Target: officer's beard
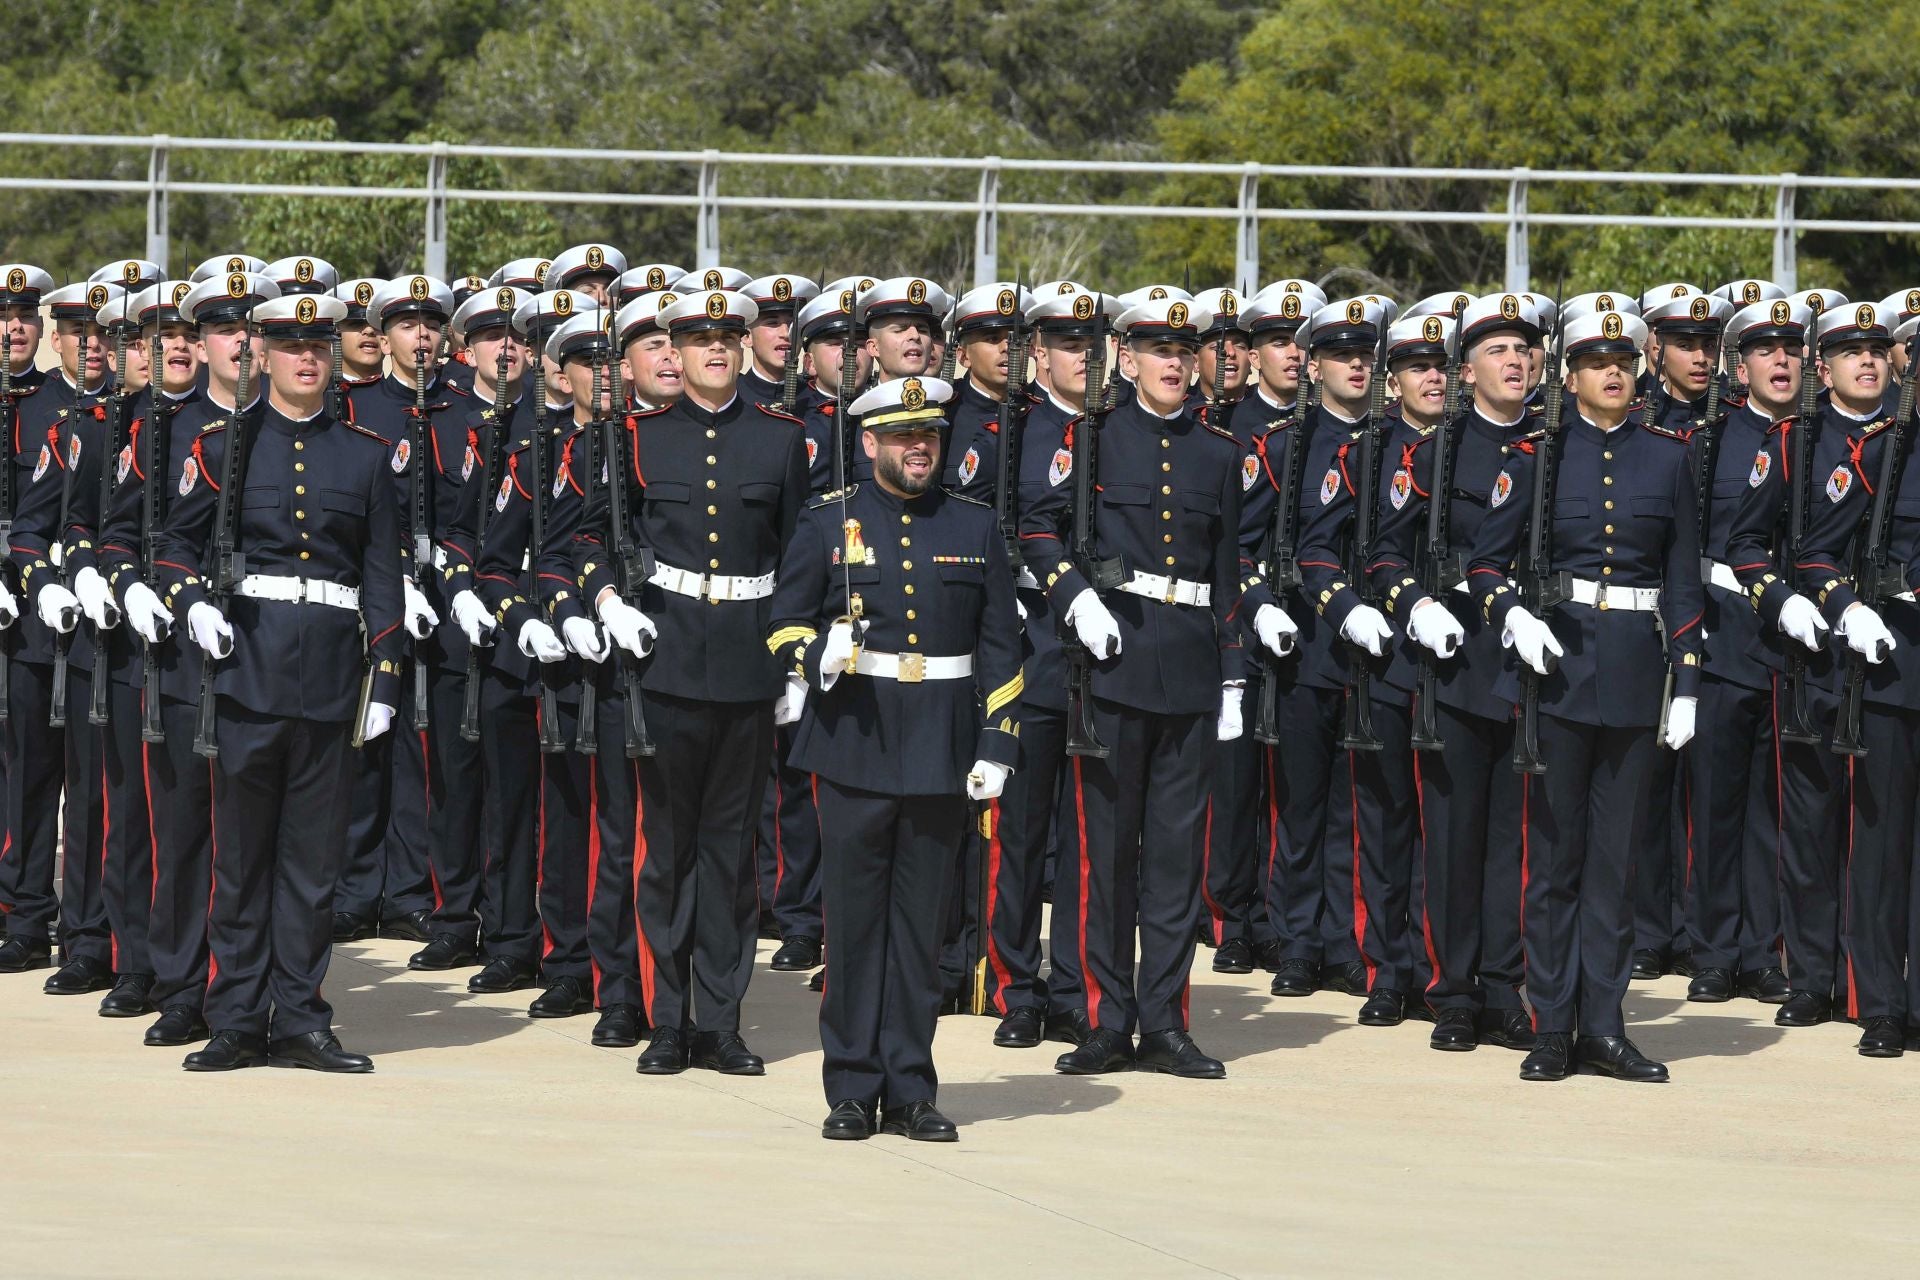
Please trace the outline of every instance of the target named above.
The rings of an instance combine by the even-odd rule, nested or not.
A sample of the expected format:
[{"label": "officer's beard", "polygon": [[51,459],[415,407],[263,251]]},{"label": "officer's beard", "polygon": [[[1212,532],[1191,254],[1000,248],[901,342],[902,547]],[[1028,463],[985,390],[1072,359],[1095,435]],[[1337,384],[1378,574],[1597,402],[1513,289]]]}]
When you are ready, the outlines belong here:
[{"label": "officer's beard", "polygon": [[882,481],[885,487],[909,497],[919,496],[928,490],[935,481],[938,469],[937,457],[933,458],[924,475],[916,476],[907,471],[904,464],[906,454],[883,451],[875,458],[876,477]]}]

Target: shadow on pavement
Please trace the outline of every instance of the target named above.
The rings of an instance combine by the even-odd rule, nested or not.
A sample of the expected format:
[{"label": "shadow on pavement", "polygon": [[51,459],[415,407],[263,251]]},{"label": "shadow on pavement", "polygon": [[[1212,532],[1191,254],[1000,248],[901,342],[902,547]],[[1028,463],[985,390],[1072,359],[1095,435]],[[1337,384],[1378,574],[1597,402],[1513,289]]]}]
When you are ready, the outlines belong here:
[{"label": "shadow on pavement", "polygon": [[465,991],[450,991],[424,982],[401,980],[408,971],[365,956],[336,956],[325,988],[343,1046],[352,1051],[373,1055],[420,1050],[466,1047],[499,1039],[530,1026],[524,1007],[499,1008],[478,1004]]},{"label": "shadow on pavement", "polygon": [[958,1124],[1082,1113],[1104,1107],[1120,1099],[1122,1090],[1100,1077],[1074,1077],[1050,1074],[1014,1076],[991,1082],[941,1083],[938,1094],[939,1108]]}]

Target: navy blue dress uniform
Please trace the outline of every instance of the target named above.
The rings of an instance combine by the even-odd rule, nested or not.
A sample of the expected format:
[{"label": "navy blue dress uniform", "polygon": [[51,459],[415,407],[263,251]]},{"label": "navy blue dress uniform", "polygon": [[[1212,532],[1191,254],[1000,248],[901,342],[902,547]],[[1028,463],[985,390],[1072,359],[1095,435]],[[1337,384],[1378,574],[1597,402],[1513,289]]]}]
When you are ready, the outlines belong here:
[{"label": "navy blue dress uniform", "polygon": [[[1206,808],[1217,735],[1230,703],[1237,712],[1242,674],[1236,534],[1240,524],[1242,454],[1230,434],[1199,421],[1183,406],[1167,417],[1152,410],[1136,395],[1107,414],[1099,429],[1094,524],[1096,557],[1120,559],[1126,578],[1115,588],[1099,592],[1071,556],[1071,485],[1051,489],[1022,513],[1020,528],[1027,564],[1067,624],[1085,639],[1104,629],[1119,645],[1101,644],[1092,676],[1091,721],[1111,755],[1073,757],[1069,785],[1078,821],[1077,841],[1078,890],[1085,1010],[1093,1035],[1057,1065],[1069,1072],[1117,1070],[1135,1062],[1134,1031],[1142,1032],[1141,1063],[1186,1075],[1218,1077],[1225,1067],[1201,1053],[1188,1035],[1189,977],[1201,908]],[[1159,342],[1192,348],[1211,317],[1183,302],[1160,300],[1125,311],[1114,325],[1122,340],[1138,349]],[[1072,433],[1087,426],[1083,417],[1071,424],[1062,468],[1071,473]]]},{"label": "navy blue dress uniform", "polygon": [[[809,503],[781,559],[767,646],[806,690],[791,762],[817,775],[823,836],[827,974],[821,1010],[824,1093],[834,1109],[822,1133],[829,1138],[864,1138],[874,1131],[877,1107],[888,1130],[921,1139],[952,1140],[956,1131],[937,1113],[932,1041],[939,1003],[938,952],[954,862],[968,825],[968,797],[989,798],[1017,761],[1021,649],[1012,573],[992,510],[929,483],[918,494],[882,478]],[[877,387],[850,405],[878,442],[897,430],[925,434],[938,429],[952,388],[940,379],[904,378]]]},{"label": "navy blue dress uniform", "polygon": [[[45,960],[48,931],[58,915],[62,968],[47,980],[49,994],[81,994],[112,984],[113,942],[103,894],[106,819],[99,729],[88,722],[93,644],[89,628],[77,627],[79,612],[56,559],[64,555],[64,516],[78,493],[72,470],[104,438],[106,385],[102,340],[94,315],[119,287],[105,284],[74,284],[41,296],[56,325],[78,326],[78,362],[51,375],[17,403],[15,505],[10,554],[20,579],[23,616],[15,628],[8,740],[9,808],[15,828],[3,896],[12,900],[8,935],[23,942],[25,968]],[[65,728],[49,726],[56,687],[64,679]],[[101,367],[101,382],[82,390],[72,379],[91,376],[95,358]],[[58,637],[46,618],[64,614],[68,634]],[[58,903],[54,893],[56,844],[63,868]],[[64,678],[57,675],[56,649],[68,655]]]},{"label": "navy blue dress uniform", "polygon": [[[1527,612],[1510,579],[1524,556],[1535,456],[1529,447],[1510,453],[1474,543],[1467,579],[1486,621],[1513,636],[1515,652],[1537,670],[1554,653],[1559,663],[1538,678],[1538,749],[1548,771],[1526,779],[1523,879],[1526,992],[1539,1042],[1522,1066],[1522,1079],[1561,1080],[1580,1062],[1629,1080],[1665,1080],[1667,1073],[1626,1039],[1622,1003],[1631,972],[1634,835],[1643,829],[1658,724],[1667,721],[1664,745],[1679,747],[1690,732],[1700,675],[1702,597],[1694,471],[1685,440],[1640,420],[1629,405],[1622,422],[1608,431],[1577,411],[1559,429],[1551,501],[1552,571],[1569,575],[1570,598],[1540,619]],[[1622,361],[1623,396],[1647,329],[1637,317],[1599,310],[1566,323],[1564,354],[1577,373],[1593,355]],[[1520,700],[1517,673],[1509,669],[1499,687],[1511,700]],[[1671,707],[1662,707],[1670,679]]]},{"label": "navy blue dress uniform", "polygon": [[[1415,905],[1432,974],[1423,996],[1436,1017],[1432,1046],[1449,1051],[1469,1050],[1481,1042],[1530,1049],[1533,1037],[1519,996],[1523,978],[1520,933],[1522,810],[1521,780],[1512,768],[1513,730],[1512,699],[1496,687],[1504,665],[1498,629],[1470,606],[1463,577],[1438,601],[1465,635],[1450,656],[1434,656],[1434,720],[1443,749],[1415,754],[1424,891]],[[1428,529],[1437,444],[1434,436],[1411,434],[1387,450],[1388,475],[1373,574],[1388,615],[1403,626],[1428,600]],[[1474,546],[1513,443],[1539,427],[1539,410],[1525,408],[1513,421],[1495,419],[1490,406],[1477,395],[1451,427],[1446,521],[1450,546],[1464,550]],[[1501,293],[1474,300],[1462,311],[1453,341],[1457,358],[1466,359],[1477,345],[1499,334],[1534,344],[1542,338],[1538,315],[1526,298]],[[1396,663],[1388,678],[1419,674]]]},{"label": "navy blue dress uniform", "polygon": [[[792,275],[776,274],[756,278],[745,283],[737,290],[758,307],[756,325],[785,325],[787,341],[798,344],[800,335],[793,330],[799,310],[819,295],[821,286],[808,278]],[[784,367],[776,365],[761,368],[756,360],[754,368],[744,371],[740,380],[741,393],[752,403],[794,414],[798,406],[782,406]]]},{"label": "navy blue dress uniform", "polygon": [[[428,666],[429,714],[425,732],[412,728],[410,717],[393,733],[369,743],[357,757],[349,856],[336,900],[336,941],[349,941],[373,932],[430,943],[439,899],[431,850],[437,827],[444,837],[449,804],[470,809],[473,820],[482,799],[476,787],[449,788],[448,779],[459,775],[427,767],[442,734],[453,736],[458,724],[465,641],[453,626],[437,627],[424,640],[414,641],[411,661]],[[387,377],[347,393],[348,414],[353,421],[394,444],[391,472],[404,523],[416,538],[423,533],[432,545],[450,522],[465,461],[464,416],[471,409],[472,397],[440,376],[435,356],[428,356],[423,457],[414,457],[409,427],[416,403],[414,353],[394,350]],[[383,332],[397,320],[414,314],[446,323],[452,312],[451,292],[443,282],[422,276],[399,277],[376,289],[368,304],[368,320]],[[427,530],[411,531],[409,509],[413,467],[426,467]],[[446,601],[430,589],[428,601],[439,616],[447,617]],[[454,720],[437,724],[434,709],[445,715],[450,705]],[[429,566],[420,567],[430,584]]]},{"label": "navy blue dress uniform", "polygon": [[[1916,793],[1911,781],[1920,765],[1920,611],[1912,598],[1920,573],[1920,471],[1911,458],[1916,425],[1879,410],[1860,417],[1834,399],[1815,442],[1807,532],[1794,572],[1799,590],[1812,599],[1848,651],[1846,662],[1863,664],[1857,746],[1864,752],[1849,759],[1850,792],[1841,927],[1846,967],[1847,1016],[1862,1027],[1859,1051],[1865,1057],[1898,1057],[1904,1050],[1914,1009],[1920,1008],[1920,966],[1911,962],[1915,946]],[[1816,328],[1820,352],[1828,359],[1847,344],[1862,343],[1885,350],[1891,339],[1888,317],[1875,304],[1847,304],[1824,311]],[[1876,608],[1862,599],[1862,576],[1869,565],[1872,510],[1887,501],[1887,565],[1898,577]],[[1887,454],[1895,449],[1888,493]]]},{"label": "navy blue dress uniform", "polygon": [[[620,634],[616,610],[639,611],[657,636],[657,647],[640,667],[644,719],[657,748],[653,755],[630,759],[610,727],[596,763],[601,867],[629,865],[632,887],[624,891],[638,935],[638,971],[619,975],[624,1001],[639,1004],[654,1031],[639,1070],[650,1075],[703,1065],[734,1074],[758,1074],[765,1068],[739,1038],[740,1004],[751,976],[757,923],[753,854],[766,773],[743,763],[768,759],[773,747],[773,707],[785,681],[765,642],[780,555],[808,498],[800,421],[746,400],[735,387],[720,406],[697,403],[691,391],[673,404],[625,416],[629,538],[651,555],[650,572],[636,599],[620,594],[607,486],[593,479],[576,543],[583,592],[611,634]],[[657,314],[677,345],[705,334],[744,335],[758,312],[752,299],[728,290],[702,290],[684,296]],[[621,725],[627,693],[610,678],[603,683],[600,724]],[[639,656],[616,652],[608,671]]]},{"label": "navy blue dress uniform", "polygon": [[[193,443],[158,541],[168,604],[206,644],[225,636],[231,652],[214,663],[214,884],[209,918],[210,978],[204,1008],[215,1039],[185,1062],[191,1070],[223,1070],[269,1062],[336,1071],[369,1071],[369,1060],[340,1050],[321,988],[330,957],[333,897],[343,859],[352,737],[382,732],[401,696],[403,538],[389,467],[393,445],[362,426],[335,420],[322,403],[309,417],[290,417],[277,389],[268,403],[244,416],[210,422]],[[252,312],[273,360],[275,344],[328,342],[346,308],[333,298],[302,295],[272,299]],[[236,547],[245,565],[222,620],[209,598],[207,575],[218,546],[215,522],[228,449],[243,448]]]}]

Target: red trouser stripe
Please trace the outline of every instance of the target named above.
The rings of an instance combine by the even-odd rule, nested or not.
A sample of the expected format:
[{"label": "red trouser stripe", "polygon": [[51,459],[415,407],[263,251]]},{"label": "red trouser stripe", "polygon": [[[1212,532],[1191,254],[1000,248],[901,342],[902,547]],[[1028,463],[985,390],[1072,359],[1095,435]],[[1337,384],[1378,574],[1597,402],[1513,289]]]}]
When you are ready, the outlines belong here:
[{"label": "red trouser stripe", "polygon": [[1005,990],[1010,980],[1009,972],[998,947],[992,928],[998,902],[1003,850],[1001,800],[995,799],[989,802],[991,829],[988,845],[987,897],[979,927],[985,931],[986,950],[995,982],[994,1003],[996,1011],[1004,1015],[1008,1012],[1005,1000]]},{"label": "red trouser stripe", "polygon": [[1079,957],[1086,993],[1087,1014],[1090,1025],[1097,1029],[1101,989],[1098,979],[1088,962],[1089,889],[1091,877],[1089,844],[1087,830],[1082,757],[1073,758],[1074,778],[1074,793],[1078,831],[1078,860],[1080,880],[1078,889],[1079,943]]},{"label": "red trouser stripe", "polygon": [[634,853],[632,858],[638,964],[642,996],[648,1023],[652,1025],[656,982],[656,968],[652,950],[639,912],[638,903],[642,874],[648,855],[648,843],[644,828],[644,796],[636,764],[634,783],[635,800],[633,824]]},{"label": "red trouser stripe", "polygon": [[1362,867],[1362,843],[1358,798],[1357,767],[1354,761],[1353,753],[1349,751],[1349,797],[1352,820],[1352,889],[1354,908],[1354,931],[1356,943],[1367,972],[1369,993],[1374,985],[1377,969],[1367,944],[1366,929],[1369,920],[1363,886]]}]

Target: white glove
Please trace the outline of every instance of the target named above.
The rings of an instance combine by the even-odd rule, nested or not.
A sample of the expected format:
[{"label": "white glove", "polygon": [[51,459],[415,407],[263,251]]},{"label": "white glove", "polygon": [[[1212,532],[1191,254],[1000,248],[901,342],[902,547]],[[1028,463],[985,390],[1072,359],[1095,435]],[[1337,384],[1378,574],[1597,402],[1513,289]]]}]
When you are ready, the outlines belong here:
[{"label": "white glove", "polygon": [[1298,627],[1282,609],[1270,604],[1262,604],[1255,613],[1254,624],[1256,635],[1262,644],[1277,656],[1286,656],[1294,652],[1298,641]]},{"label": "white glove", "polygon": [[483,604],[472,590],[466,589],[456,593],[450,604],[450,611],[455,622],[465,636],[469,644],[478,647],[489,644],[496,625]]},{"label": "white glove", "polygon": [[798,722],[803,711],[807,690],[805,679],[797,674],[788,673],[784,690],[775,703],[774,720],[776,725],[790,725]]},{"label": "white glove", "polygon": [[1663,744],[1670,749],[1677,751],[1682,748],[1694,737],[1696,726],[1697,698],[1692,696],[1676,696],[1671,700],[1668,711]]},{"label": "white glove", "polygon": [[1896,646],[1895,638],[1878,615],[1863,603],[1855,602],[1843,613],[1840,625],[1840,632],[1850,648],[1872,664],[1883,662]]},{"label": "white glove", "polygon": [[609,652],[607,641],[595,624],[585,617],[571,617],[562,622],[561,633],[567,647],[575,654],[591,662],[598,663],[604,662]]},{"label": "white glove", "polygon": [[568,650],[550,625],[535,618],[524,623],[517,638],[518,646],[523,654],[546,664],[565,660]]},{"label": "white glove", "polygon": [[1464,627],[1445,606],[1430,598],[1416,605],[1408,618],[1408,631],[1414,641],[1442,658],[1451,657],[1465,641]]},{"label": "white glove", "polygon": [[407,631],[416,640],[425,640],[440,621],[439,616],[411,578],[403,578],[404,610],[403,614]]},{"label": "white glove", "polygon": [[97,629],[104,630],[116,627],[120,620],[120,613],[107,583],[94,566],[85,566],[74,574],[72,589],[84,613]]},{"label": "white glove", "polygon": [[69,590],[58,584],[51,584],[41,589],[37,598],[36,611],[43,624],[61,635],[71,633],[77,625],[80,615],[79,601]]},{"label": "white glove", "polygon": [[830,681],[824,678],[836,677],[851,667],[857,642],[853,624],[845,619],[831,624],[823,643],[819,667],[823,682],[823,688],[830,687]]},{"label": "white glove", "polygon": [[396,713],[394,707],[378,702],[370,702],[367,706],[360,725],[360,737],[363,742],[370,741],[385,733],[391,726]]},{"label": "white glove", "polygon": [[1564,656],[1564,651],[1547,624],[1525,610],[1516,607],[1508,613],[1502,639],[1505,646],[1514,650],[1522,660],[1537,674],[1545,675],[1550,673],[1559,657]]},{"label": "white glove", "polygon": [[985,760],[977,760],[972,767],[967,782],[966,790],[968,798],[975,801],[993,800],[1000,797],[1010,772],[1005,766]]},{"label": "white glove", "polygon": [[1028,614],[1023,602],[1016,595],[1016,609],[1018,617],[1022,624],[1026,623],[1028,619]]},{"label": "white glove", "polygon": [[136,582],[127,589],[125,600],[128,623],[137,634],[149,644],[160,644],[172,634],[173,616],[158,596],[144,582]]},{"label": "white glove", "polygon": [[655,623],[640,611],[614,595],[609,595],[599,606],[600,618],[613,642],[636,658],[644,658],[652,651],[657,634]]},{"label": "white glove", "polygon": [[0,581],[0,630],[4,630],[19,619],[19,604],[12,592],[4,583]]},{"label": "white glove", "polygon": [[1382,656],[1392,639],[1393,633],[1384,616],[1372,606],[1360,605],[1351,611],[1342,625],[1341,632],[1346,639],[1361,647],[1374,656]]},{"label": "white glove", "polygon": [[1235,685],[1224,685],[1222,692],[1222,702],[1217,724],[1217,739],[1223,742],[1235,740],[1243,734],[1242,702],[1245,688]]},{"label": "white glove", "polygon": [[1786,635],[1809,649],[1817,652],[1825,647],[1829,625],[1816,606],[1807,598],[1797,594],[1788,598],[1782,605],[1778,619],[1778,627]]},{"label": "white glove", "polygon": [[1096,660],[1104,660],[1118,654],[1121,649],[1121,637],[1116,621],[1093,590],[1088,587],[1073,599],[1065,616],[1066,622],[1073,627],[1078,638]]},{"label": "white glove", "polygon": [[203,601],[193,604],[188,613],[188,631],[195,644],[217,658],[224,658],[232,652],[233,632],[230,624],[216,607]]}]

